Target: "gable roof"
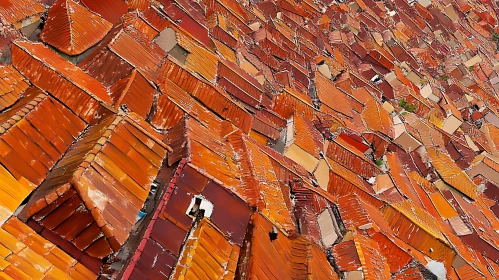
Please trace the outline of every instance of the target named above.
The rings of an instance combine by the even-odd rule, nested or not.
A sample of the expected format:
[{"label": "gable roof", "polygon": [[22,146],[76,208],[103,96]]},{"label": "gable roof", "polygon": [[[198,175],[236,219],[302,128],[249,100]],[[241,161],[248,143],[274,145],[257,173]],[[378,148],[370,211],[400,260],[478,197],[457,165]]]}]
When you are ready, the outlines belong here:
[{"label": "gable roof", "polygon": [[[80,250],[84,250],[92,256],[101,258],[114,251],[118,251],[127,239],[135,220],[147,197],[152,183],[169,148],[159,140],[159,135],[152,131],[144,121],[135,118],[133,114],[129,116],[119,115],[92,126],[70,147],[65,155],[57,164],[48,176],[46,181],[40,186],[30,199],[21,215],[27,218],[31,217],[49,229],[53,229],[63,237],[74,243]],[[82,245],[79,241],[78,236],[82,235],[85,228],[89,227],[95,222],[103,232],[106,240],[93,240],[90,244]],[[89,221],[82,224],[83,228],[77,228],[75,232],[68,234],[59,225],[81,218],[79,214],[87,212]],[[91,245],[99,242],[104,243],[109,242],[107,251]],[[57,211],[69,207],[66,214],[62,216]]]},{"label": "gable roof", "polygon": [[109,113],[106,105],[112,104],[113,102],[107,90],[102,84],[85,73],[79,68],[61,57],[41,43],[33,43],[25,41],[16,41],[13,45],[12,58],[14,66],[35,85],[51,94],[62,102],[79,116],[87,122],[90,122],[96,119],[98,114],[104,115]]}]

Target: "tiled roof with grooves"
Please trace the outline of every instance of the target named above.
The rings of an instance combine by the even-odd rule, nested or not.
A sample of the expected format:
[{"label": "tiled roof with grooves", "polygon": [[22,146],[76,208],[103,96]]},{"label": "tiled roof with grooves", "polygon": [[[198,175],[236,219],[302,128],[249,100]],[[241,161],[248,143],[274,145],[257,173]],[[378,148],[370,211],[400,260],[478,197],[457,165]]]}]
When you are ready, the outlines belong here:
[{"label": "tiled roof with grooves", "polygon": [[[278,232],[277,239],[271,241],[268,233],[273,231],[271,223],[266,218],[259,214],[255,214],[253,220],[254,225],[251,237],[251,244],[247,270],[246,274],[249,278],[262,279],[304,279],[308,277],[312,279],[319,278],[322,273],[315,273],[310,268],[313,257],[318,257],[322,258],[324,263],[325,255],[318,252],[310,254],[311,246],[306,239],[299,237],[295,239],[291,239]],[[334,276],[327,279],[337,279]]]},{"label": "tiled roof with grooves", "polygon": [[361,176],[364,178],[369,178],[374,176],[380,173],[380,171],[375,164],[370,161],[367,157],[354,147],[341,138],[337,137],[334,141],[330,142],[326,153],[328,157]]},{"label": "tiled roof with grooves", "polygon": [[22,92],[24,92],[29,86],[29,81],[22,76],[14,67],[10,65],[11,66],[0,66],[0,112],[14,104],[21,96]]},{"label": "tiled roof with grooves", "polygon": [[32,229],[15,217],[11,217],[7,222],[3,224],[0,230],[0,277],[6,279],[82,279],[97,279],[97,276],[76,260],[68,255],[62,250],[38,234]]},{"label": "tiled roof with grooves", "polygon": [[292,233],[296,229],[290,213],[290,209],[286,206],[284,196],[289,195],[280,188],[276,175],[273,171],[272,163],[266,154],[261,151],[257,145],[248,137],[240,135],[236,137],[235,133],[234,136],[228,136],[234,148],[236,153],[247,162],[242,162],[242,173],[247,176],[243,177],[244,188],[255,188],[253,191],[251,201],[255,201],[257,206],[263,215],[273,223],[280,229],[287,233]]},{"label": "tiled roof with grooves", "polygon": [[77,55],[82,53],[100,41],[107,33],[111,29],[112,24],[79,4],[71,0],[59,0],[49,9],[48,18],[40,35],[41,38],[44,42],[69,55]]},{"label": "tiled roof with grooves", "polygon": [[229,242],[218,229],[215,228],[207,219],[203,219],[186,241],[183,252],[178,261],[176,268],[172,273],[173,279],[179,279],[183,278],[188,279],[192,278],[207,279],[233,279],[235,275],[240,248],[236,245]]},{"label": "tiled roof with grooves", "polygon": [[17,41],[13,46],[13,65],[36,86],[48,92],[61,101],[79,116],[87,122],[94,120],[97,114],[103,114],[108,113],[108,109],[101,106],[104,104],[111,104],[113,103],[106,88],[100,83],[69,62],[58,55],[47,47],[40,43],[33,43],[21,41]]},{"label": "tiled roof with grooves", "polygon": [[347,116],[351,117],[352,115],[348,101],[348,97],[334,85],[334,83],[328,79],[318,72],[316,72],[315,80],[317,93],[320,101],[326,106],[330,108],[335,111]]},{"label": "tiled roof with grooves", "polygon": [[477,195],[477,187],[465,172],[458,167],[455,162],[451,159],[449,155],[434,148],[428,148],[427,151],[430,158],[432,164],[445,182],[466,195],[472,199],[476,199]]},{"label": "tiled roof with grooves", "polygon": [[[149,132],[143,121],[137,122],[129,117],[118,116],[91,127],[82,136],[68,151],[49,174],[47,179],[36,191],[25,208],[25,217],[32,217],[43,226],[53,230],[64,238],[73,243],[76,247],[94,257],[103,258],[110,252],[101,250],[99,242],[108,244],[116,252],[126,240],[135,221],[136,216],[146,199],[151,185],[169,148],[154,135]],[[104,233],[105,238],[88,242],[83,240],[95,225]],[[79,218],[81,227],[74,229],[70,234],[66,232],[71,225],[78,222]],[[83,222],[84,216],[89,222]],[[61,210],[66,209],[66,214]]]},{"label": "tiled roof with grooves", "polygon": [[217,114],[230,121],[245,132],[249,132],[251,125],[252,119],[248,111],[235,101],[230,98],[225,92],[209,83],[203,81],[191,72],[183,68],[173,61],[167,60],[163,65],[161,72],[161,76],[164,77],[159,83],[161,90],[166,93],[171,89],[168,88],[180,88],[187,92]]},{"label": "tiled roof with grooves", "polygon": [[21,99],[6,111],[0,114],[0,162],[16,179],[21,181],[26,180],[35,186],[39,185],[46,177],[47,172],[52,168],[73,142],[86,127],[84,122],[59,102],[36,88],[30,88],[25,93],[25,97]]},{"label": "tiled roof with grooves", "polygon": [[390,279],[390,273],[388,264],[384,256],[380,255],[380,249],[376,241],[370,238],[358,233],[354,233],[353,239],[356,247],[360,262],[362,265],[362,270],[364,275],[364,279]]},{"label": "tiled roof with grooves", "polygon": [[163,61],[168,54],[159,47],[159,46],[152,42],[148,41],[147,36],[132,28],[127,28],[120,30],[111,41],[108,46],[110,50],[136,68],[150,81],[155,82],[158,78],[160,68]]},{"label": "tiled roof with grooves", "polygon": [[139,71],[133,70],[131,75],[113,85],[110,90],[112,93],[115,100],[115,107],[118,108],[119,106],[126,105],[128,109],[136,113],[145,120],[151,111],[156,93],[155,89],[144,77]]},{"label": "tiled roof with grooves", "polygon": [[314,126],[311,120],[308,120],[304,117],[300,115],[296,115],[294,118],[294,128],[295,134],[294,139],[294,143],[313,156],[317,158],[320,158],[320,153],[323,149],[323,144],[324,140],[322,136],[318,130]]}]

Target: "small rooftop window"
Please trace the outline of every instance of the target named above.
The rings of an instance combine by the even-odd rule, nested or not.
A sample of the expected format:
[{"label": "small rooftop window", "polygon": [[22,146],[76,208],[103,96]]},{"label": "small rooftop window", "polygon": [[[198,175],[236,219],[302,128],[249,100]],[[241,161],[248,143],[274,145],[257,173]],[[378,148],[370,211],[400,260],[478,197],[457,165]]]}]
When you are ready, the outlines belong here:
[{"label": "small rooftop window", "polygon": [[214,206],[213,203],[207,200],[202,196],[200,195],[196,195],[198,196],[193,197],[186,213],[186,215],[188,215],[194,217],[201,215],[201,217],[211,217],[213,210]]}]

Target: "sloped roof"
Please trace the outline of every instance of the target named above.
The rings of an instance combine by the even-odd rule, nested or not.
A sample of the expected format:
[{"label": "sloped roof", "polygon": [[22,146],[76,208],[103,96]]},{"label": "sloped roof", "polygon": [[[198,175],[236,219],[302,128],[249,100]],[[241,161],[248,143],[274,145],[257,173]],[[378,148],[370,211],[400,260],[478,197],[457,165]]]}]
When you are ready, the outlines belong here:
[{"label": "sloped roof", "polygon": [[22,76],[15,68],[10,65],[8,66],[0,66],[0,112],[13,104],[20,98],[22,93],[29,87],[29,81]]},{"label": "sloped roof", "polygon": [[240,248],[236,245],[229,242],[223,234],[219,231],[205,218],[200,222],[195,230],[187,240],[178,264],[172,274],[175,279],[184,278],[194,278],[217,279],[215,278],[231,279],[235,277]]},{"label": "sloped roof", "polygon": [[100,41],[107,33],[111,29],[112,24],[91,11],[72,0],[59,0],[48,10],[48,18],[40,35],[40,37],[44,42],[69,55],[77,55],[82,53]]},{"label": "sloped roof", "polygon": [[13,53],[12,58],[14,66],[35,85],[51,94],[63,102],[85,121],[89,122],[97,117],[96,114],[107,114],[107,108],[102,108],[107,104],[113,103],[106,88],[100,83],[82,71],[82,70],[61,57],[41,43],[33,43],[25,41],[16,41],[13,46]]},{"label": "sloped roof", "polygon": [[49,241],[42,237],[28,226],[13,216],[6,222],[2,224],[0,231],[0,277],[8,279],[40,279],[44,278],[63,279],[98,279],[96,275],[76,260],[69,256],[62,250]]},{"label": "sloped roof", "polygon": [[39,185],[46,177],[46,173],[52,168],[73,142],[85,128],[86,124],[72,112],[60,103],[37,88],[30,88],[25,93],[25,97],[16,102],[12,107],[0,114],[0,143],[2,152],[0,156],[0,163],[8,169],[17,180],[33,188]]},{"label": "sloped roof", "polygon": [[30,0],[26,1],[22,0],[5,0],[0,7],[0,19],[4,25],[14,24],[35,15],[42,14],[45,10],[43,4],[36,0]]},{"label": "sloped roof", "polygon": [[[33,195],[25,208],[23,215],[27,218],[32,217],[42,225],[56,232],[73,243],[78,248],[95,257],[101,258],[114,251],[118,251],[127,239],[135,220],[147,197],[152,183],[169,148],[160,141],[160,137],[153,132],[144,121],[137,119],[133,116],[116,116],[90,128],[73,144]],[[85,230],[96,223],[104,233],[105,239],[82,241]],[[66,229],[65,224],[78,223],[78,219],[82,226],[75,229]],[[57,210],[68,208],[64,214]],[[88,219],[87,223],[81,220]],[[72,230],[70,234],[65,231]]]}]

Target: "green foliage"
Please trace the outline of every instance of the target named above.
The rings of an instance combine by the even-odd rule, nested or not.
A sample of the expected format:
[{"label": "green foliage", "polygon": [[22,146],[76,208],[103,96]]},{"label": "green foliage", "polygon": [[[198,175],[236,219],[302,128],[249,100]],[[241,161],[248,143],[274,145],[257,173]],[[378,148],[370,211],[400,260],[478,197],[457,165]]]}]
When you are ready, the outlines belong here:
[{"label": "green foliage", "polygon": [[407,103],[405,99],[404,98],[400,98],[398,102],[399,106],[404,107],[408,104]]},{"label": "green foliage", "polygon": [[440,78],[442,81],[446,81],[449,80],[449,76],[445,75],[441,75],[443,76],[440,76]]},{"label": "green foliage", "polygon": [[414,112],[416,108],[416,106],[412,104],[408,104],[403,108],[407,111],[410,112]]},{"label": "green foliage", "polygon": [[492,35],[492,40],[497,43],[498,41],[499,43],[499,33],[493,32]]},{"label": "green foliage", "polygon": [[473,72],[474,68],[474,66],[470,66],[469,68],[468,66],[468,70],[471,72]]},{"label": "green foliage", "polygon": [[381,159],[377,159],[375,162],[375,164],[379,167],[381,167],[383,164],[383,160]]},{"label": "green foliage", "polygon": [[399,106],[403,108],[405,111],[410,112],[414,112],[416,110],[416,106],[412,104],[408,103],[407,102],[404,98],[400,98],[398,102]]}]

